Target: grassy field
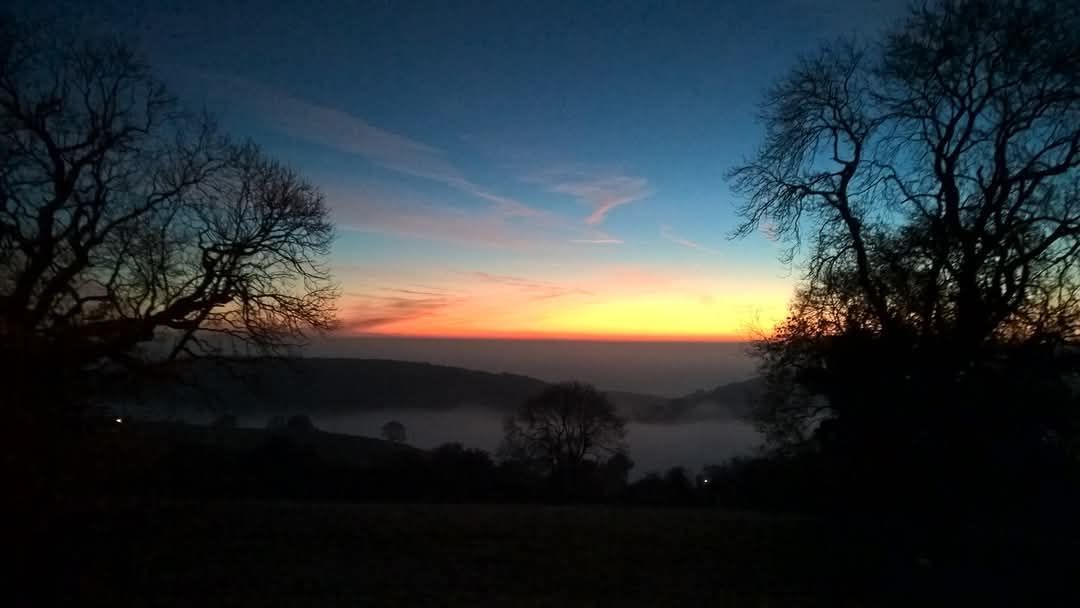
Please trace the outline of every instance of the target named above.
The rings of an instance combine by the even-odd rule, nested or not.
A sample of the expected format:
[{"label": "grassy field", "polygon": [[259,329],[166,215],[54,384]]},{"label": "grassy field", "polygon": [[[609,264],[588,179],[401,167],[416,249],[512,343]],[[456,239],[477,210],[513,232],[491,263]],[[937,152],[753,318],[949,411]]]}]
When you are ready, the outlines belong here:
[{"label": "grassy field", "polygon": [[734,515],[713,511],[669,511],[580,507],[343,505],[271,503],[114,505],[71,513],[65,525],[52,527],[58,550],[48,565],[54,580],[36,593],[76,605],[357,605],[366,601],[386,605],[738,605],[743,606],[832,604],[840,591],[828,577],[840,562],[851,563],[853,555],[843,555],[807,521]]},{"label": "grassy field", "polygon": [[582,507],[297,504],[289,503],[110,503],[73,511],[49,526],[49,538],[23,566],[44,565],[50,575],[41,579],[16,571],[23,583],[40,579],[19,598],[28,605],[191,606],[349,605],[678,606],[920,605],[919,571],[933,566],[917,563],[904,551],[867,550],[874,543],[852,542],[810,520],[735,514],[712,510],[659,510]]}]

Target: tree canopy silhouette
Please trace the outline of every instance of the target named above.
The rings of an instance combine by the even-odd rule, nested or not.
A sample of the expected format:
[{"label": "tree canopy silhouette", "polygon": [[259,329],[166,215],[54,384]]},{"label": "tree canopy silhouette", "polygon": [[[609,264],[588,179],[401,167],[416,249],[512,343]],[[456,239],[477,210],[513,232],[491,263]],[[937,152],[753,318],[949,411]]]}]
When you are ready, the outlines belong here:
[{"label": "tree canopy silhouette", "polygon": [[402,443],[406,441],[407,437],[407,432],[404,424],[396,420],[390,420],[381,427],[381,436],[385,439],[397,443]]},{"label": "tree canopy silhouette", "polygon": [[543,473],[551,475],[577,474],[586,462],[602,463],[614,456],[625,453],[625,420],[617,414],[611,401],[593,386],[576,382],[570,382],[550,386],[523,404],[517,412],[504,420],[505,439],[500,451],[503,458],[529,463]]},{"label": "tree canopy silhouette", "polygon": [[877,46],[843,40],[805,58],[767,92],[761,111],[766,136],[757,154],[729,174],[735,189],[745,197],[739,236],[762,228],[789,245],[783,258],[805,262],[805,273],[787,320],[760,347],[773,391],[758,413],[761,423],[778,444],[795,445],[810,438],[841,443],[865,455],[876,451],[883,459],[902,459],[917,444],[943,446],[983,428],[990,445],[1025,434],[1036,443],[1072,427],[1076,408],[1066,380],[1076,372],[1076,343],[1080,334],[1080,7],[1049,1],[963,0],[916,9]]},{"label": "tree canopy silhouette", "polygon": [[112,39],[88,39],[6,18],[0,22],[0,344],[5,366],[35,400],[50,379],[67,378],[93,367],[135,366],[141,363],[217,354],[228,348],[251,348],[248,352],[273,353],[291,345],[305,328],[327,328],[333,321],[335,289],[323,260],[331,244],[332,230],[324,200],[317,188],[249,143],[238,144],[221,135],[209,117],[185,113],[134,51]]}]

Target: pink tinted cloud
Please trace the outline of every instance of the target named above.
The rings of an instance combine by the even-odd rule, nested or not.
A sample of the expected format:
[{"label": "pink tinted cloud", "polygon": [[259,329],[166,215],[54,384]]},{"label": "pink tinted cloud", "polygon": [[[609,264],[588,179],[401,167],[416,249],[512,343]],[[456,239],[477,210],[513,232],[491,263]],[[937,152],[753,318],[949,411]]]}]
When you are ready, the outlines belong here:
[{"label": "pink tinted cloud", "polygon": [[624,240],[613,238],[585,238],[581,239],[575,239],[571,240],[572,243],[585,244],[610,245],[611,244],[623,244]]},{"label": "pink tinted cloud", "polygon": [[450,281],[449,288],[427,286],[397,285],[392,282],[347,293],[341,330],[347,333],[381,333],[482,332],[485,326],[521,317],[533,318],[553,300],[566,297],[591,297],[593,293],[570,282],[553,281],[479,271],[450,272],[439,274],[439,280]]},{"label": "pink tinted cloud", "polygon": [[367,332],[379,330],[401,323],[410,323],[436,316],[456,303],[456,299],[449,295],[420,297],[412,296],[361,296],[366,302],[355,307],[344,323],[342,329],[355,332]]},{"label": "pink tinted cloud", "polygon": [[395,288],[380,288],[380,291],[385,292],[399,294],[403,294],[407,296],[418,296],[441,297],[446,297],[446,290],[439,290],[436,288],[416,289]]},{"label": "pink tinted cloud", "polygon": [[586,295],[591,295],[590,291],[577,287],[549,281],[537,280],[514,276],[494,274],[480,271],[468,272],[468,276],[486,283],[492,283],[516,288],[521,291],[527,292],[533,295],[533,299],[549,299],[573,294]]},{"label": "pink tinted cloud", "polygon": [[568,242],[614,244],[623,242],[598,230],[584,227],[563,217],[522,207],[493,195],[492,205],[482,208],[461,208],[435,203],[371,181],[325,189],[336,224],[347,230],[384,233],[463,244],[523,250],[540,246],[549,247]]},{"label": "pink tinted cloud", "polygon": [[719,253],[716,250],[677,235],[669,225],[662,225],[660,231],[662,238],[687,248],[711,254]]},{"label": "pink tinted cloud", "polygon": [[610,212],[618,207],[650,196],[654,192],[645,178],[609,171],[578,167],[576,168],[558,168],[546,170],[529,177],[526,181],[543,184],[549,191],[571,196],[592,207],[592,211],[584,220],[587,225],[594,226],[602,224]]},{"label": "pink tinted cloud", "polygon": [[433,239],[467,245],[476,245],[503,248],[524,248],[534,242],[535,238],[519,228],[507,222],[503,216],[489,211],[481,211],[472,213],[456,209],[420,203],[404,203],[393,199],[361,198],[336,199],[334,206],[336,223],[346,229],[364,232],[380,232],[427,239]]}]

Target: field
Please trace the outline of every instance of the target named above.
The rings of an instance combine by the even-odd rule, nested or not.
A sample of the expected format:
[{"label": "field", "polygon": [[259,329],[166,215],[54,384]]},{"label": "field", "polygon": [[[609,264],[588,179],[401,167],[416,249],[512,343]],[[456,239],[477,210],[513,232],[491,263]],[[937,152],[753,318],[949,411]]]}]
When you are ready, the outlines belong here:
[{"label": "field", "polygon": [[51,527],[55,552],[49,551],[47,567],[53,580],[30,592],[34,604],[61,601],[75,605],[363,605],[641,605],[832,605],[858,594],[838,580],[860,557],[845,552],[808,521],[697,510],[650,510],[585,507],[349,505],[262,503],[112,505],[71,512],[66,522]]},{"label": "field", "polygon": [[[292,503],[108,503],[71,512],[49,527],[49,539],[20,564],[24,569],[43,565],[48,577],[16,571],[25,591],[18,596],[26,605],[194,606],[343,605],[688,606],[909,605],[924,593],[935,568],[908,551],[842,536],[811,520],[730,513],[713,510],[657,510],[599,507],[296,504]],[[993,580],[971,580],[982,591],[992,590]]]}]

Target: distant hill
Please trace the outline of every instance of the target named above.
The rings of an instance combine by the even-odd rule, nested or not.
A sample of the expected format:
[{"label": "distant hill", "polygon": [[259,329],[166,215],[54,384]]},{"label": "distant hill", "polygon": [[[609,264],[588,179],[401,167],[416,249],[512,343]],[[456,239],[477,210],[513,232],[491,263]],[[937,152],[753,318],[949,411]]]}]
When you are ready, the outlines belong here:
[{"label": "distant hill", "polygon": [[204,446],[235,454],[253,453],[273,437],[282,437],[298,448],[310,450],[323,461],[359,467],[369,467],[386,461],[398,454],[421,454],[425,452],[409,445],[374,438],[341,434],[314,429],[300,431],[287,429],[275,431],[247,428],[230,428],[189,424],[180,422],[161,422],[139,421],[125,426],[124,431],[142,440],[143,445],[152,445],[156,452],[166,452],[179,446]]},{"label": "distant hill", "polygon": [[226,361],[202,360],[190,363],[174,381],[140,387],[125,396],[149,404],[225,407],[233,412],[302,410],[306,412],[330,412],[398,408],[450,409],[463,406],[484,407],[509,410],[547,386],[543,381],[519,375],[491,373],[423,363],[373,359],[302,358],[286,360],[269,360]]},{"label": "distant hill", "polygon": [[606,391],[606,395],[615,405],[619,414],[635,421],[645,421],[655,411],[665,411],[672,399],[658,396],[620,391]]},{"label": "distant hill", "polygon": [[[421,409],[448,410],[461,407],[481,407],[508,412],[547,386],[543,380],[515,374],[487,372],[433,364],[379,359],[333,358],[302,358],[286,360],[201,360],[192,362],[172,381],[142,386],[119,398],[144,404],[210,408],[237,413],[303,411],[310,414],[389,409]],[[651,423],[671,423],[689,420],[744,417],[761,381],[754,379],[731,384],[673,399],[644,394],[615,391],[607,393],[622,413],[635,421]]]},{"label": "distant hill", "polygon": [[711,390],[702,390],[677,398],[658,403],[648,404],[635,412],[634,418],[644,422],[669,423],[711,419],[748,419],[754,404],[763,394],[765,386],[762,378],[756,377],[747,380],[721,385]]}]

